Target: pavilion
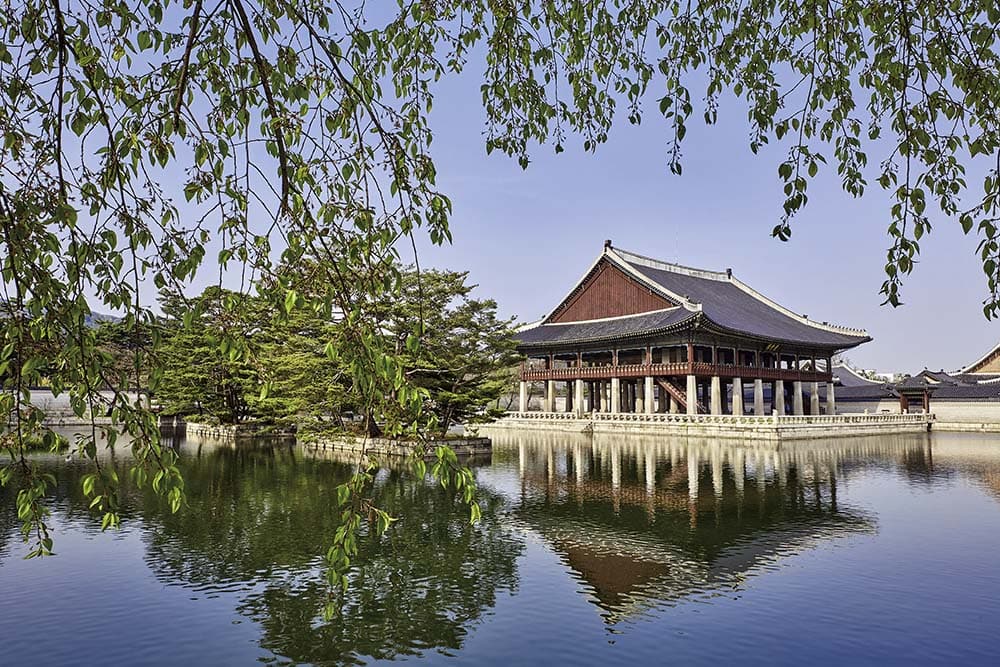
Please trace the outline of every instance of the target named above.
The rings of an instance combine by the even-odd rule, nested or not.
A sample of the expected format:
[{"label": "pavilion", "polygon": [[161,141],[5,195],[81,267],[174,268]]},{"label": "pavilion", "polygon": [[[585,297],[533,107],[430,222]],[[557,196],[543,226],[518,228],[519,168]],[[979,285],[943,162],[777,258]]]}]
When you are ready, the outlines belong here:
[{"label": "pavilion", "polygon": [[[802,415],[837,414],[831,362],[834,354],[872,340],[865,331],[816,321],[790,311],[737,279],[729,268],[724,272],[705,271],[664,262],[613,247],[607,240],[601,253],[567,296],[545,317],[518,330],[518,349],[526,358],[521,367],[519,412],[528,412],[531,383],[543,383],[542,411],[557,412],[557,393],[566,395],[560,410],[580,417],[594,413],[674,413],[724,415]],[[821,406],[821,384],[826,401]]]}]

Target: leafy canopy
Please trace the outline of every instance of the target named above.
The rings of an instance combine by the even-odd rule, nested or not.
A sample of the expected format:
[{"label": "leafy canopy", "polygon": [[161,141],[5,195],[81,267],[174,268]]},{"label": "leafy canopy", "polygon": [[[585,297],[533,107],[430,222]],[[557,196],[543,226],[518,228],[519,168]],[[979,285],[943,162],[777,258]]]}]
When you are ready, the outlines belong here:
[{"label": "leafy canopy", "polygon": [[[135,461],[130,474],[170,495],[174,510],[182,505],[183,485],[171,451],[161,447],[155,421],[142,402],[121,391],[106,400],[98,391],[146,383],[155,390],[163,375],[147,362],[160,342],[140,343],[155,319],[144,284],[182,294],[211,256],[207,273],[230,277],[242,294],[256,281],[271,280],[275,310],[313,309],[344,314],[343,362],[367,412],[400,415],[389,431],[418,430],[425,394],[413,386],[370,313],[401,290],[398,251],[421,226],[435,243],[448,242],[451,203],[437,188],[428,119],[439,78],[472,68],[482,80],[486,149],[503,151],[527,166],[533,145],[550,141],[557,152],[576,135],[588,151],[603,143],[620,110],[637,124],[650,97],[669,125],[666,147],[669,170],[681,173],[681,144],[693,116],[713,124],[724,100],[747,109],[751,150],[780,141],[789,152],[777,171],[786,193],[775,236],[788,239],[794,217],[807,204],[809,182],[829,163],[850,195],[861,196],[872,180],[891,194],[884,299],[898,305],[902,280],[913,268],[934,209],[978,234],[989,293],[983,307],[988,317],[1000,309],[1000,237],[998,233],[1000,54],[996,41],[1000,7],[988,2],[814,0],[682,2],[678,0],[432,0],[376,4],[317,0],[4,0],[0,9],[0,237],[3,243],[0,348],[0,412],[11,417],[1,445],[11,455],[0,482],[20,469],[19,513],[42,554],[50,549],[42,500],[52,481],[25,457],[24,439],[44,426],[26,389],[45,375],[57,392],[68,392],[78,414],[109,413],[112,426],[83,438],[77,447],[96,462],[84,488],[109,525],[118,524],[116,474],[101,470],[94,454],[97,440],[128,432]],[[130,365],[106,357],[87,322],[96,305],[120,314],[134,337]],[[293,265],[308,254],[324,277],[317,293],[304,293],[275,271],[276,262]],[[236,337],[224,335],[219,348],[242,349]],[[982,183],[967,183],[968,172],[983,174]]]}]

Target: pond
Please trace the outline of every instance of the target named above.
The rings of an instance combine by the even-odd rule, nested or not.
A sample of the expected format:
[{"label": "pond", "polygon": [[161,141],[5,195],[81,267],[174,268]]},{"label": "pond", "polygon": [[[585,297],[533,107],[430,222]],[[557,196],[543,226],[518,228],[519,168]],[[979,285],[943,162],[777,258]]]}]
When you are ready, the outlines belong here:
[{"label": "pond", "polygon": [[51,503],[57,557],[25,561],[10,491],[0,491],[0,664],[236,665],[262,663],[362,664],[386,660],[455,664],[755,663],[760,664],[996,664],[1000,637],[1000,437],[950,434],[841,440],[775,448],[633,437],[626,439],[522,433],[497,437],[492,458],[473,462],[484,520],[470,528],[467,511],[436,486],[391,469],[380,472],[375,493],[381,505],[402,519],[377,543],[366,541],[343,615],[326,624],[319,615],[326,595],[319,558],[336,527],[334,486],[350,472],[346,463],[290,446],[227,447],[207,441],[178,441],[190,506],[175,516],[151,493],[128,489],[121,530],[102,533],[78,490],[85,467],[62,457],[40,456],[60,480]]}]

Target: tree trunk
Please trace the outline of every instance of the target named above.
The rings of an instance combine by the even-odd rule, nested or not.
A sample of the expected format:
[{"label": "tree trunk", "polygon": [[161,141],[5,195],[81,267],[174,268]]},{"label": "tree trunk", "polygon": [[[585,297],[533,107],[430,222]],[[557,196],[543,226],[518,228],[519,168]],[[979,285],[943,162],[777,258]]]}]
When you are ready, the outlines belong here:
[{"label": "tree trunk", "polygon": [[382,432],[373,416],[370,412],[365,412],[365,426],[368,437],[381,437]]}]

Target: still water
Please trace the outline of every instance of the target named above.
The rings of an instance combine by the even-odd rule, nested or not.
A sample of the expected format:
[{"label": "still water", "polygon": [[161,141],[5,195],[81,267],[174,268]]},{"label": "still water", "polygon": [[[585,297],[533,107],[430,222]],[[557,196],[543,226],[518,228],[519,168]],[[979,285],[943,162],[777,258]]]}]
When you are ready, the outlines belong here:
[{"label": "still water", "polygon": [[354,580],[343,616],[327,624],[318,616],[325,596],[318,559],[335,527],[335,485],[350,472],[346,463],[288,446],[230,449],[207,441],[179,441],[190,507],[173,516],[156,496],[132,489],[125,494],[122,530],[102,534],[78,491],[85,467],[58,457],[42,457],[61,481],[52,501],[57,557],[26,562],[9,493],[0,490],[0,664],[67,665],[357,664],[388,660],[454,664],[894,664],[997,664],[1000,659],[1000,437],[945,434],[817,443],[778,450],[658,439],[598,439],[525,433],[497,438],[492,458],[475,464],[484,519],[476,527],[439,487],[389,469],[379,474],[376,492],[379,504],[402,518],[388,535],[363,547],[364,570]]}]

